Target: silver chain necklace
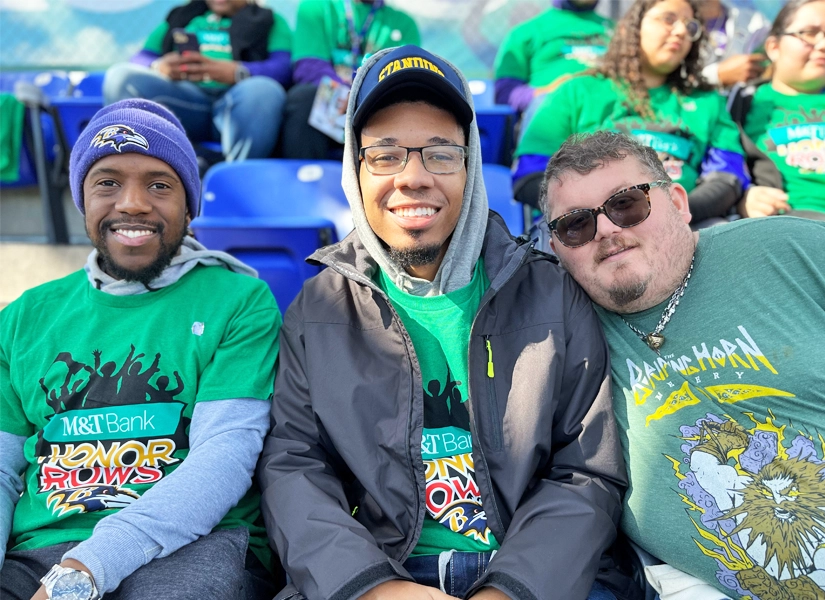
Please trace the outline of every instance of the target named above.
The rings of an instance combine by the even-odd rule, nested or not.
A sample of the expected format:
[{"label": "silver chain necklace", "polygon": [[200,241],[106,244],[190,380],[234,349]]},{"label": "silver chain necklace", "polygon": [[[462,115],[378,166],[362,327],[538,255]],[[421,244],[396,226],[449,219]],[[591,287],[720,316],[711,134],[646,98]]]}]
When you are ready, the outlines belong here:
[{"label": "silver chain necklace", "polygon": [[676,310],[681,298],[684,294],[693,270],[695,258],[694,252],[689,269],[680,284],[672,295],[657,324],[653,331],[648,334],[646,334],[630,323],[622,316],[622,320],[653,350],[658,354],[660,349],[665,342],[665,338],[662,334],[662,332]]}]

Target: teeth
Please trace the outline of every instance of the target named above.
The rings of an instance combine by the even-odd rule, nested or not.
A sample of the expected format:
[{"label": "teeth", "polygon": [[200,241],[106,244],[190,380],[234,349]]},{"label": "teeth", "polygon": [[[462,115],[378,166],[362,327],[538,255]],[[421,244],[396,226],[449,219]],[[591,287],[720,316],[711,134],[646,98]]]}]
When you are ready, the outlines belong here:
[{"label": "teeth", "polygon": [[115,233],[131,238],[136,238],[150,235],[154,232],[147,230],[133,230],[117,229]]},{"label": "teeth", "polygon": [[434,215],[437,211],[436,209],[429,207],[420,207],[416,208],[403,208],[395,209],[393,212],[399,216],[407,218],[414,217],[426,217]]}]

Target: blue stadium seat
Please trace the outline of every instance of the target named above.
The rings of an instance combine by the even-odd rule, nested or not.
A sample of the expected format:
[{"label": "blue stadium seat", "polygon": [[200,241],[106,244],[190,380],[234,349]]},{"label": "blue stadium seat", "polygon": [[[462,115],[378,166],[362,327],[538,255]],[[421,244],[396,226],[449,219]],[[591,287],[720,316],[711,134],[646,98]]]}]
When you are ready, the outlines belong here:
[{"label": "blue stadium seat", "polygon": [[482,171],[490,209],[501,215],[512,235],[517,236],[525,233],[524,210],[523,205],[513,199],[511,174],[509,169],[501,165],[491,164],[482,164]]},{"label": "blue stadium seat", "polygon": [[281,309],[285,310],[300,290],[304,281],[320,271],[320,267],[307,264],[304,259],[321,246],[336,242],[352,230],[352,220],[349,206],[341,186],[342,163],[334,161],[310,161],[279,159],[254,159],[236,163],[220,163],[211,168],[204,177],[201,215],[191,223],[198,239],[209,248],[227,252],[258,270],[260,278],[268,283]]},{"label": "blue stadium seat", "polygon": [[507,105],[499,105],[494,103],[494,84],[492,80],[474,80],[469,82],[473,98],[479,132],[483,162],[510,166],[512,159],[512,154],[514,147],[514,129],[517,117],[516,111]]},{"label": "blue stadium seat", "polygon": [[51,98],[51,104],[57,112],[69,149],[73,146],[88,123],[94,115],[103,105],[102,87],[104,72],[90,72],[72,88],[70,95]]}]

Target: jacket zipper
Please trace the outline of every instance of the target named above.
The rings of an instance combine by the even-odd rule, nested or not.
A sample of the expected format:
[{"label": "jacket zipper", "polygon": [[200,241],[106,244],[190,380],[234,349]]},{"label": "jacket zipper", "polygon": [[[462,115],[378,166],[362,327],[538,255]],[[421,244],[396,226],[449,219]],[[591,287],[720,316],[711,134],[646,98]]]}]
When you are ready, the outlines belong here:
[{"label": "jacket zipper", "polygon": [[[494,516],[497,523],[501,525],[501,516],[492,487],[491,481],[490,496],[482,499],[484,510],[488,517],[488,523],[490,523],[490,515]],[[492,296],[479,306],[472,322],[470,331],[471,339],[468,349],[468,374],[472,372],[472,362],[471,358],[472,336],[478,316],[491,300]],[[503,287],[515,274],[521,266],[525,264],[530,255],[530,251],[535,244],[531,243],[517,266],[499,288]],[[488,344],[488,386],[493,382],[494,370],[492,364],[492,347]],[[487,477],[490,477],[482,447],[473,443],[473,453],[478,452]],[[470,422],[471,432],[473,440],[480,439],[477,434],[474,417]],[[471,385],[472,376],[468,376],[468,398],[472,403],[473,396]],[[489,336],[485,336],[485,340],[489,343]],[[474,470],[478,473],[478,464]]]},{"label": "jacket zipper", "polygon": [[495,377],[494,370],[492,347],[489,335],[485,335],[485,342],[488,355],[487,370],[487,382],[488,396],[491,402],[491,407],[489,413],[489,425],[493,435],[492,449],[496,451],[501,450],[502,442],[502,434],[501,427],[499,423],[499,412],[494,377]]}]

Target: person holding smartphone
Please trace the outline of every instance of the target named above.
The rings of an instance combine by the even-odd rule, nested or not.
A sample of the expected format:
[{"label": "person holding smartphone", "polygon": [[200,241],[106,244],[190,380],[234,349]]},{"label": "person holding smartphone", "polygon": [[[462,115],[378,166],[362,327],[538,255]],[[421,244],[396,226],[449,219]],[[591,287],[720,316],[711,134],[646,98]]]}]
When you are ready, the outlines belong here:
[{"label": "person holding smartphone", "polygon": [[220,140],[223,159],[230,161],[268,157],[274,148],[281,122],[287,87],[291,81],[291,56],[292,34],[283,17],[248,0],[195,0],[171,10],[164,22],[150,34],[142,50],[127,63],[115,65],[107,71],[103,89],[106,105],[129,97],[141,97],[163,103],[177,115],[194,144]]}]

